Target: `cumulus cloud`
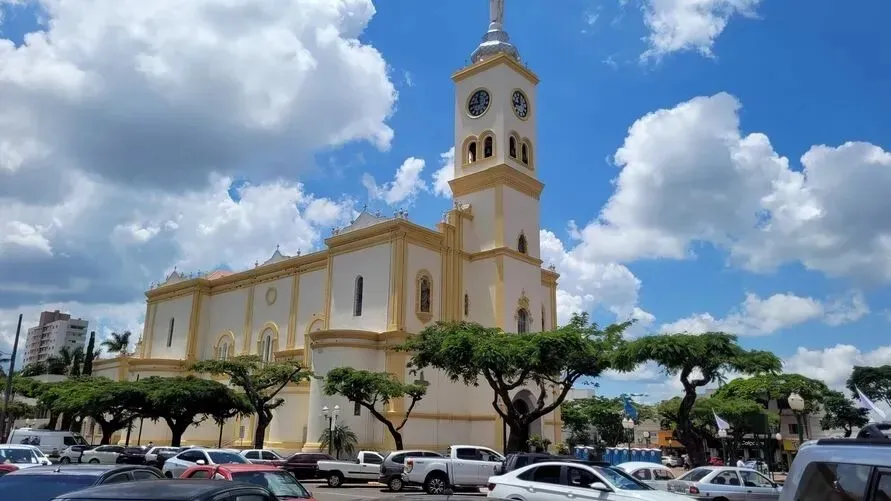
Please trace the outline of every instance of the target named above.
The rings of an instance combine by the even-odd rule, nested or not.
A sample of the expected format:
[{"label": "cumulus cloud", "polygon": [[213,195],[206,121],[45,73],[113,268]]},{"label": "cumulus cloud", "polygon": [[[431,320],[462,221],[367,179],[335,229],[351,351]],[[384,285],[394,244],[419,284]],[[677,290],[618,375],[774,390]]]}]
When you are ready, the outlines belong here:
[{"label": "cumulus cloud", "polygon": [[432,186],[434,194],[442,197],[449,198],[452,196],[451,188],[448,184],[450,180],[454,179],[454,164],[455,150],[453,146],[451,149],[444,153],[440,154],[440,167],[433,175],[433,184]]},{"label": "cumulus cloud", "polygon": [[362,182],[368,192],[369,198],[383,201],[390,206],[406,202],[411,203],[415,200],[418,194],[428,190],[427,183],[420,177],[426,164],[423,159],[411,157],[404,161],[397,170],[392,181],[379,185],[373,177],[367,173],[363,175]]},{"label": "cumulus cloud", "polygon": [[802,171],[791,168],[787,159],[775,152],[766,134],[742,134],[739,117],[740,102],[729,94],[721,93],[708,97],[697,97],[671,108],[651,112],[634,123],[614,158],[620,168],[615,191],[596,219],[577,231],[581,242],[576,251],[581,260],[603,262],[661,258],[686,259],[693,257],[692,243],[704,242],[729,250],[731,262],[754,272],[771,272],[782,264],[798,261],[808,268],[831,276],[884,281],[891,281],[891,222],[881,215],[891,212],[891,201],[881,194],[891,190],[891,154],[872,144],[851,142],[836,147],[814,146],[801,159]]},{"label": "cumulus cloud", "polygon": [[650,32],[647,38],[649,47],[640,59],[656,59],[673,52],[694,50],[706,56],[713,56],[712,50],[716,40],[725,29],[731,18],[737,16],[754,17],[761,0],[644,0],[642,8],[645,24]]},{"label": "cumulus cloud", "polygon": [[810,349],[803,347],[799,347],[794,354],[784,360],[784,371],[799,374],[823,381],[834,389],[849,393],[845,388],[846,381],[851,374],[853,366],[875,366],[891,364],[891,345],[881,346],[869,351],[864,351],[854,346],[847,344],[838,344],[834,346],[821,349]]}]

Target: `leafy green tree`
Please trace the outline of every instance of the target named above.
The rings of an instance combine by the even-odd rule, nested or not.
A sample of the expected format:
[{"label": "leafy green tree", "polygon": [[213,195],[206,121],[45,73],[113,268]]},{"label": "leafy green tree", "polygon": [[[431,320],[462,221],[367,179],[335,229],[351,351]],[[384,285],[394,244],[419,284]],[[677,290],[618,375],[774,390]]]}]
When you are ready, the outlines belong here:
[{"label": "leafy green tree", "polygon": [[[409,367],[415,371],[430,367],[438,369],[453,381],[460,381],[467,385],[478,386],[481,380],[493,388],[494,396],[492,406],[510,428],[507,451],[524,450],[529,437],[529,425],[538,419],[551,413],[563,402],[575,383],[582,377],[597,377],[610,367],[615,348],[622,343],[622,333],[631,323],[614,324],[602,330],[589,322],[587,314],[573,316],[569,324],[552,331],[521,334],[506,333],[497,328],[488,328],[473,322],[438,322],[407,340],[399,349],[411,353]],[[532,404],[527,411],[513,399],[511,394],[525,388],[535,393]]]},{"label": "leafy green tree", "polygon": [[40,397],[41,404],[66,416],[90,417],[98,424],[102,432],[101,444],[108,444],[113,433],[126,427],[132,418],[138,415],[144,404],[145,397],[140,388],[128,381],[117,382],[106,378],[90,377],[79,377],[48,385]]},{"label": "leafy green tree", "polygon": [[260,357],[252,355],[244,355],[230,358],[226,360],[206,360],[193,363],[190,369],[197,372],[228,376],[230,384],[240,389],[257,415],[254,439],[254,448],[263,448],[266,431],[273,417],[272,411],[284,404],[284,399],[276,396],[289,384],[298,384],[309,379],[311,373],[298,362],[293,360],[270,362],[263,362]]},{"label": "leafy green tree", "polygon": [[334,428],[326,429],[319,438],[322,449],[329,449],[335,452],[335,457],[340,458],[344,455],[348,456],[353,453],[358,442],[358,437],[348,426],[340,424],[335,424]]},{"label": "leafy green tree", "polygon": [[12,421],[22,419],[35,417],[37,413],[37,409],[35,406],[16,400],[9,401],[9,407],[6,411],[5,417]]},{"label": "leafy green tree", "polygon": [[[564,402],[561,407],[561,417],[565,427],[570,431],[571,436],[590,438],[592,428],[596,429],[600,440],[611,446],[627,441],[627,432],[622,426],[622,421],[625,417],[623,399],[619,397],[613,398],[595,396],[590,398],[572,400]],[[640,404],[634,404],[638,412],[638,422],[656,417],[656,412],[653,407]]]},{"label": "leafy green tree", "polygon": [[122,333],[112,332],[110,337],[100,343],[100,346],[104,348],[108,353],[113,354],[123,355],[127,353],[128,348],[132,334],[129,330]]},{"label": "leafy green tree", "polygon": [[823,403],[824,414],[821,420],[821,426],[824,430],[835,429],[843,429],[845,438],[849,438],[853,432],[853,428],[858,428],[862,427],[868,423],[868,411],[857,407],[843,393],[836,391],[830,391],[824,396]]},{"label": "leafy green tree", "polygon": [[[403,440],[401,432],[417,402],[426,394],[426,386],[417,384],[406,384],[401,382],[392,374],[381,372],[373,372],[344,367],[332,369],[326,376],[323,389],[327,395],[340,395],[368,409],[372,416],[384,425],[394,439],[396,450],[403,450]],[[397,425],[385,415],[386,411],[377,407],[388,405],[392,400],[409,398],[410,400],[403,416],[399,416],[400,421]]]},{"label": "leafy green tree", "polygon": [[98,354],[99,352],[95,350],[95,331],[91,331],[84,358],[82,372],[83,376],[88,376],[92,374],[93,363],[94,359]]},{"label": "leafy green tree", "polygon": [[744,374],[775,373],[781,370],[781,360],[771,352],[744,349],[738,345],[736,336],[719,332],[709,332],[698,335],[682,334],[653,335],[634,340],[620,347],[615,357],[615,365],[618,370],[631,371],[646,362],[656,362],[668,375],[679,377],[684,393],[678,408],[676,437],[685,447],[694,466],[704,465],[705,453],[701,438],[691,423],[691,414],[697,399],[697,390],[722,379],[724,373],[733,371]]},{"label": "leafy green tree", "polygon": [[68,375],[71,377],[77,377],[81,375],[82,364],[84,356],[84,352],[81,348],[77,348],[71,352],[71,363]]},{"label": "leafy green tree", "polygon": [[234,409],[239,409],[243,404],[244,400],[225,385],[215,381],[192,376],[168,377],[163,378],[154,376],[131,383],[141,389],[145,397],[142,405],[134,411],[139,414],[154,421],[163,420],[168,426],[171,432],[171,446],[179,448],[183,435],[190,426],[198,425],[210,417],[223,415]]},{"label": "leafy green tree", "polygon": [[883,400],[886,404],[891,405],[891,365],[877,366],[879,367],[855,366],[851,375],[847,381],[847,387],[856,397],[856,388],[858,388],[868,397],[874,401],[878,401]]}]

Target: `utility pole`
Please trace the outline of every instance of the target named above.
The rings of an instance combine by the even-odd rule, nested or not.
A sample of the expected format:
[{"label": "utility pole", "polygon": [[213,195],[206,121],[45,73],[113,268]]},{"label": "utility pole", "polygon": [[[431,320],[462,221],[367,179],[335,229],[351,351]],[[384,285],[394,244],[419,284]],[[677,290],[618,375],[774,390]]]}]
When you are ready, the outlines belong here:
[{"label": "utility pole", "polygon": [[20,336],[23,317],[21,313],[18,318],[18,322],[12,352],[6,383],[6,391],[4,397],[4,402],[2,412],[0,412],[0,436],[5,443],[6,433],[7,415],[11,399],[13,382],[13,376],[15,368],[15,360],[17,356],[17,348]]}]

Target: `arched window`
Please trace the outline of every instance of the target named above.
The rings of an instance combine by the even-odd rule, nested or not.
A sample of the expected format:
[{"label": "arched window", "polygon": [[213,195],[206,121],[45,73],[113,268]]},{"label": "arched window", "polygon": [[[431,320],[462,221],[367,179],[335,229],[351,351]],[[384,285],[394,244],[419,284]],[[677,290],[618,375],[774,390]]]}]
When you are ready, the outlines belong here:
[{"label": "arched window", "polygon": [[267,363],[272,361],[273,351],[273,338],[271,333],[265,336],[262,345],[262,351],[261,355],[262,361]]},{"label": "arched window", "polygon": [[526,309],[522,308],[517,311],[517,333],[527,333],[529,327],[528,325],[529,315]]},{"label": "arched window", "polygon": [[431,313],[431,292],[430,281],[428,277],[424,276],[419,279],[419,298],[418,311],[422,313]]},{"label": "arched window", "polygon": [[356,278],[355,284],[354,297],[354,316],[362,316],[363,298],[364,279],[361,275]]},{"label": "arched window", "polygon": [[543,332],[546,330],[545,325],[545,308],[543,304],[541,307],[541,332]]},{"label": "arched window", "polygon": [[517,141],[515,137],[511,136],[509,139],[509,156],[513,158],[517,158]]},{"label": "arched window", "polygon": [[489,136],[484,139],[483,154],[484,158],[488,158],[493,156],[494,152],[494,142],[493,137]]},{"label": "arched window", "polygon": [[530,164],[529,163],[529,157],[528,148],[526,144],[524,143],[521,147],[521,162],[526,165]]},{"label": "arched window", "polygon": [[477,143],[474,141],[469,143],[467,153],[467,163],[472,163],[476,161],[477,157]]},{"label": "arched window", "polygon": [[217,349],[217,359],[224,361],[228,359],[229,355],[229,345],[228,341],[223,341]]},{"label": "arched window", "polygon": [[522,253],[523,254],[527,254],[527,240],[524,234],[521,233],[518,238],[517,247],[518,252]]},{"label": "arched window", "polygon": [[464,316],[468,316],[469,314],[469,296],[466,292],[464,295],[464,301],[463,305],[464,311]]}]

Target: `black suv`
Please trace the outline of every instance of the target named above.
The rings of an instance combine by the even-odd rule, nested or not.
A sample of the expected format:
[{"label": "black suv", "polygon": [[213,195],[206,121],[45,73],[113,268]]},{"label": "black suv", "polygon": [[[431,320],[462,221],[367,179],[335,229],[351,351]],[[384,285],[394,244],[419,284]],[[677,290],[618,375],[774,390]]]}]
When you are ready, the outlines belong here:
[{"label": "black suv", "polygon": [[499,474],[503,474],[535,463],[555,461],[577,463],[592,466],[600,466],[607,467],[611,465],[607,462],[582,460],[572,456],[556,455],[545,453],[511,453],[506,456]]},{"label": "black suv", "polygon": [[93,486],[138,481],[164,479],[159,469],[148,466],[126,465],[87,465],[69,464],[65,465],[39,466],[17,470],[0,478],[0,499],[20,501],[50,501],[59,496]]}]

